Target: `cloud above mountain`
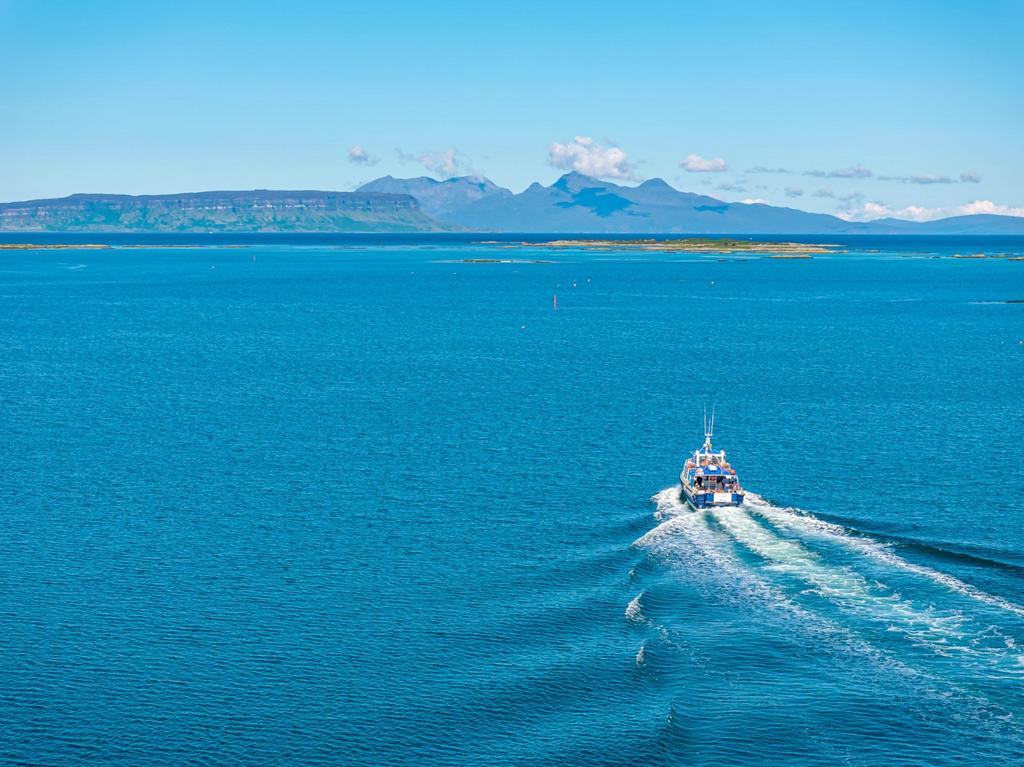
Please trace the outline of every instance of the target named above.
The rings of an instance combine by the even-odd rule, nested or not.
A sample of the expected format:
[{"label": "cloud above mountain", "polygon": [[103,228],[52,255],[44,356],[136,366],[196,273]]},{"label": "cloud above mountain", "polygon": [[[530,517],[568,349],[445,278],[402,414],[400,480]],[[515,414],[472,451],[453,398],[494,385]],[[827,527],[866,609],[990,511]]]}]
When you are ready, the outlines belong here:
[{"label": "cloud above mountain", "polygon": [[604,146],[588,136],[577,136],[570,142],[565,144],[554,142],[549,146],[547,163],[553,167],[564,170],[570,170],[596,178],[635,180],[639,178],[626,152],[615,145]]},{"label": "cloud above mountain", "polygon": [[995,203],[989,200],[976,200],[958,207],[956,215],[964,215],[985,214],[1000,215],[1018,217],[1024,217],[1024,207],[1017,207],[1004,205]]},{"label": "cloud above mountain", "polygon": [[417,163],[432,174],[442,179],[447,179],[459,175],[473,174],[470,162],[453,147],[445,150],[435,151],[422,151],[418,153],[409,153],[400,149],[396,149],[399,161],[403,163]]},{"label": "cloud above mountain", "polygon": [[951,207],[931,207],[912,205],[895,208],[878,201],[870,201],[846,207],[837,212],[838,217],[851,221],[869,221],[881,218],[897,218],[921,222],[956,216],[986,214],[1024,218],[1024,207],[1014,207],[996,203],[990,200],[976,200],[959,206]]},{"label": "cloud above mountain", "polygon": [[379,158],[371,156],[362,146],[357,144],[352,146],[348,151],[348,159],[350,163],[367,166],[371,166],[375,165],[379,162]]},{"label": "cloud above mountain", "polygon": [[690,153],[687,157],[680,161],[679,166],[689,172],[723,172],[727,170],[728,166],[725,160],[721,157],[705,158],[697,154]]}]

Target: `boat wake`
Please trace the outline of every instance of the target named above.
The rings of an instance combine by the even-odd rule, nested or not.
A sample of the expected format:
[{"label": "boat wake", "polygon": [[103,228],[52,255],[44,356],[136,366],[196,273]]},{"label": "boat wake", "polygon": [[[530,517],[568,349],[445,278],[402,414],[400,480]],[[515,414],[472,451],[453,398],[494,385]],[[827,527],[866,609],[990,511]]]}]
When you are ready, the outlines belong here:
[{"label": "boat wake", "polygon": [[759,523],[745,508],[715,509],[714,518],[738,543],[765,560],[765,569],[792,577],[799,588],[808,589],[844,611],[879,625],[883,630],[902,634],[914,645],[926,647],[939,654],[954,652],[974,652],[968,639],[972,635],[966,626],[970,619],[958,610],[942,610],[931,607],[917,609],[911,600],[902,598],[899,592],[877,581],[873,582],[849,566],[830,563],[798,541],[781,536]]},{"label": "boat wake", "polygon": [[[650,548],[671,540],[675,553],[686,556],[689,571],[697,564],[702,578],[727,582],[737,593],[757,598],[801,617],[826,614],[818,600],[858,620],[854,626],[881,628],[889,634],[900,635],[915,647],[926,648],[939,655],[959,654],[976,657],[1007,673],[1024,674],[1024,652],[1015,636],[999,624],[998,613],[1012,615],[1013,629],[1024,628],[1016,619],[1024,617],[1024,605],[988,592],[941,570],[908,560],[896,553],[893,545],[856,533],[797,509],[775,506],[762,497],[749,492],[745,506],[694,511],[680,500],[678,485],[654,496],[659,525],[635,542],[637,546]],[[832,549],[812,548],[818,543],[846,552],[848,556],[835,556]],[[685,553],[677,547],[681,539],[689,543]],[[980,614],[970,608],[980,606],[993,609]]]},{"label": "boat wake", "polygon": [[[909,676],[915,676],[918,672],[876,647],[845,625],[803,604],[799,592],[795,593],[773,579],[773,568],[758,568],[745,561],[729,528],[718,524],[719,515],[741,512],[738,507],[694,511],[680,499],[680,487],[663,490],[651,499],[658,505],[654,516],[661,523],[634,542],[634,546],[648,550],[686,573],[688,580],[695,582],[705,600],[713,599],[731,607],[753,607],[759,612],[767,611],[793,631],[805,636],[820,651],[830,651],[868,658],[874,665]],[[630,622],[653,624],[642,608],[646,593],[641,592],[626,607],[626,617]]]},{"label": "boat wake", "polygon": [[1003,597],[991,594],[951,575],[927,566],[908,561],[894,552],[892,545],[861,535],[855,534],[838,525],[821,520],[797,509],[775,507],[757,494],[750,493],[747,497],[747,508],[779,528],[803,535],[833,542],[886,565],[918,575],[961,595],[993,607],[1024,617],[1024,606]]},{"label": "boat wake", "polygon": [[937,706],[957,705],[959,715],[995,728],[1006,727],[1015,739],[1023,735],[1017,722],[1024,710],[1024,696],[1018,688],[1024,672],[1024,652],[1019,638],[1024,632],[1024,606],[927,564],[902,557],[895,546],[827,522],[799,509],[777,507],[758,495],[748,493],[745,505],[694,510],[680,500],[678,485],[654,495],[656,526],[634,542],[699,593],[688,622],[658,602],[658,584],[648,581],[626,609],[626,620],[651,637],[638,655],[638,663],[650,664],[655,657],[647,643],[664,640],[671,625],[690,633],[707,605],[721,605],[721,620],[741,626],[773,620],[765,635],[782,636],[809,654],[852,655],[868,661],[874,672],[912,687],[920,699],[928,698]]}]

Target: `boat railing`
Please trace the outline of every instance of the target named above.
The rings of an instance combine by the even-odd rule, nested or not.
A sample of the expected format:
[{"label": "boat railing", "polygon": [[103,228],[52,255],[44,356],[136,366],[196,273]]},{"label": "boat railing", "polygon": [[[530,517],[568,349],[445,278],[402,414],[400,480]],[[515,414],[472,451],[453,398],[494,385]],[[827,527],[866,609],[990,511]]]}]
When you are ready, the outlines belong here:
[{"label": "boat railing", "polygon": [[690,486],[695,490],[699,490],[703,492],[743,492],[741,487],[737,484],[733,485],[718,486],[712,485],[698,485],[694,484]]}]

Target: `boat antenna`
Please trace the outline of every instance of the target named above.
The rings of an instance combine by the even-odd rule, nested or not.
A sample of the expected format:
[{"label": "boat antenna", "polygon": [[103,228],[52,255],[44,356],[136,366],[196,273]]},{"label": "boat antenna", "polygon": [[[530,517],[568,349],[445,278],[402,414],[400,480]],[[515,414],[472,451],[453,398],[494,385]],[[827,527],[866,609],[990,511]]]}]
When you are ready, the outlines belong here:
[{"label": "boat antenna", "polygon": [[715,413],[714,404],[713,407],[711,417],[709,422],[706,405],[704,411],[704,424],[705,440],[704,447],[706,452],[710,452],[711,448],[711,438],[713,434]]}]

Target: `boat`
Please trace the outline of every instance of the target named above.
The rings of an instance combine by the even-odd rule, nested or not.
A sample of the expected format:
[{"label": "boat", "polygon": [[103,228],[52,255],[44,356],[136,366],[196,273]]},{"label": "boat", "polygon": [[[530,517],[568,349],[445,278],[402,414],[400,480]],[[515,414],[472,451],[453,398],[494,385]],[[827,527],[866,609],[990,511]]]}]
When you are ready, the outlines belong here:
[{"label": "boat", "polygon": [[740,484],[736,471],[728,462],[724,450],[715,451],[712,446],[712,440],[714,425],[714,411],[709,420],[705,410],[704,425],[705,440],[703,446],[688,457],[680,474],[681,498],[695,509],[724,506],[739,506],[744,502],[745,493]]}]

